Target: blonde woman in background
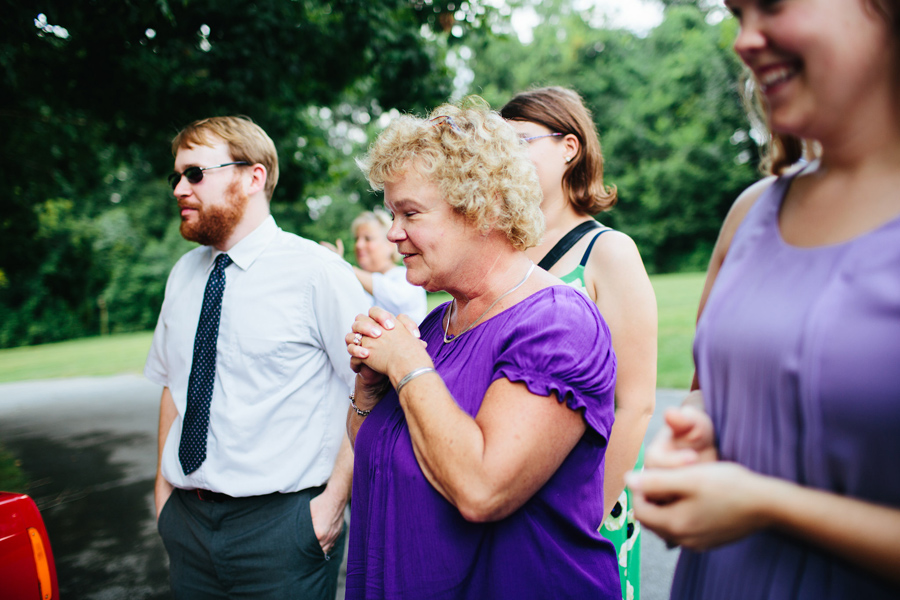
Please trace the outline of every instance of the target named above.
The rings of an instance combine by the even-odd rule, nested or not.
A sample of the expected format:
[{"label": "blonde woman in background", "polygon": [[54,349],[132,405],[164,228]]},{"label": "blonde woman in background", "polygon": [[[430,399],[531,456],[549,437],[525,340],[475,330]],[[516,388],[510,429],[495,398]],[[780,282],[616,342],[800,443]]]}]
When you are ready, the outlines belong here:
[{"label": "blonde woman in background", "polygon": [[[395,245],[387,239],[387,233],[391,226],[391,217],[382,210],[363,212],[354,219],[351,228],[355,242],[354,249],[358,267],[354,267],[355,274],[372,301],[372,305],[380,307],[394,314],[406,314],[417,323],[421,322],[427,313],[427,300],[425,290],[406,281],[406,267],[397,265],[400,256]],[[322,245],[343,256],[344,250],[343,243],[339,238],[335,244],[321,241]]]}]

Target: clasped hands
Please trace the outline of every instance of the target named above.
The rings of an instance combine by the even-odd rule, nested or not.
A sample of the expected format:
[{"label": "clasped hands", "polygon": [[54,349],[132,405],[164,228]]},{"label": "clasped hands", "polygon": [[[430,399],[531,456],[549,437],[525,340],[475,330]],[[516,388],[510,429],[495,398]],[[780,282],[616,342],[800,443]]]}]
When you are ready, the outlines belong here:
[{"label": "clasped hands", "polygon": [[[636,518],[672,546],[681,545],[694,550],[703,550],[739,539],[767,525],[758,510],[761,484],[766,479],[733,462],[719,461],[714,442],[714,429],[710,417],[700,409],[689,405],[667,410],[665,415],[665,425],[647,448],[644,472],[633,472],[626,475],[626,482],[633,494],[633,506]],[[691,400],[703,402],[699,389]]]},{"label": "clasped hands", "polygon": [[356,396],[356,404],[362,410],[371,410],[391,385],[395,385],[406,374],[416,368],[434,364],[425,350],[426,343],[420,339],[420,333],[417,324],[404,313],[396,316],[379,307],[372,307],[367,315],[357,315],[350,332],[344,337],[351,359],[351,367],[358,375],[364,394]]}]

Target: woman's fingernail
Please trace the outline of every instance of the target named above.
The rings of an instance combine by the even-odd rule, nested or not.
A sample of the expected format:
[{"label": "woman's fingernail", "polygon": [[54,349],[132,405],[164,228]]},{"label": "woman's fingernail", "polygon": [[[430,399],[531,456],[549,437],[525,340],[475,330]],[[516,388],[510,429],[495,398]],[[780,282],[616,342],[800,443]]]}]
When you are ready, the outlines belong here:
[{"label": "woman's fingernail", "polygon": [[393,329],[394,327],[394,322],[391,320],[389,319],[385,321],[384,326],[388,329]]},{"label": "woman's fingernail", "polygon": [[380,336],[382,332],[380,329],[376,328],[371,331],[371,337],[376,337]]}]

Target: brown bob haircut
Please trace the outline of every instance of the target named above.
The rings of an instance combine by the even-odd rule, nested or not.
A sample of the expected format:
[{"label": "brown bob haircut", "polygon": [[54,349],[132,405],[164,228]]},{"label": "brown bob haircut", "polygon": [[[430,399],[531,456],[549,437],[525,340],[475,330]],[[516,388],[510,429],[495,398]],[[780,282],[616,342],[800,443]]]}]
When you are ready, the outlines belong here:
[{"label": "brown bob haircut", "polygon": [[172,152],[175,156],[180,148],[188,148],[199,145],[212,146],[218,143],[212,138],[218,138],[227,143],[232,161],[245,161],[251,165],[260,164],[266,168],[267,174],[265,192],[267,199],[271,200],[279,175],[277,151],[273,142],[263,129],[246,116],[225,116],[207,118],[192,122],[176,135],[172,142]]},{"label": "brown bob haircut", "polygon": [[579,94],[570,89],[559,87],[545,87],[517,94],[499,111],[503,118],[512,121],[526,121],[539,124],[554,132],[573,135],[579,140],[580,148],[569,164],[563,178],[563,189],[569,201],[579,213],[593,215],[612,208],[617,200],[616,186],[605,186],[603,182],[603,158],[598,135],[590,112],[585,106]]}]

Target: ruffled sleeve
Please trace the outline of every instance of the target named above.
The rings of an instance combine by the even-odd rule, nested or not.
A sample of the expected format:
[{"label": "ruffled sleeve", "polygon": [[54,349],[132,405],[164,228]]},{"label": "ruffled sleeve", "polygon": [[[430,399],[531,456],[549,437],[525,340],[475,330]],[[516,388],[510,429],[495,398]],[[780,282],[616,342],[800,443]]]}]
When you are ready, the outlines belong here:
[{"label": "ruffled sleeve", "polygon": [[616,370],[616,361],[608,328],[595,305],[582,293],[567,286],[555,286],[546,293],[536,295],[536,299],[527,311],[518,313],[520,318],[507,324],[504,341],[497,356],[492,381],[505,377],[513,382],[523,382],[534,395],[548,396],[554,393],[573,410],[582,411],[587,425],[607,440],[614,418],[614,394]]}]

